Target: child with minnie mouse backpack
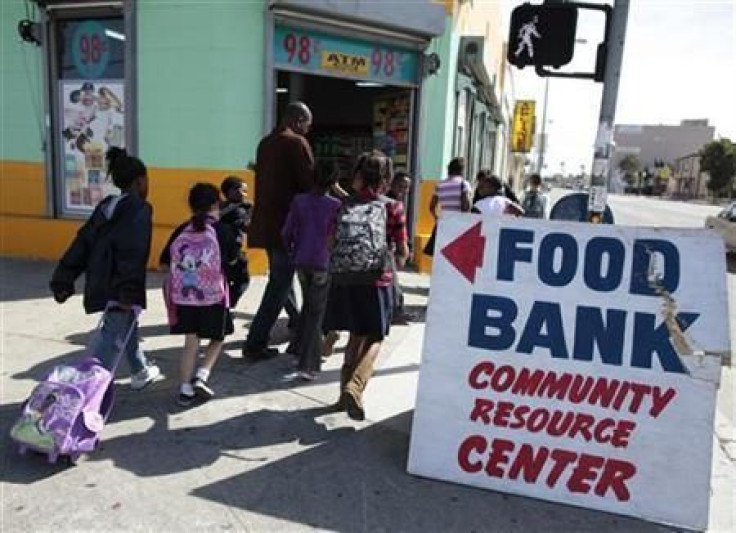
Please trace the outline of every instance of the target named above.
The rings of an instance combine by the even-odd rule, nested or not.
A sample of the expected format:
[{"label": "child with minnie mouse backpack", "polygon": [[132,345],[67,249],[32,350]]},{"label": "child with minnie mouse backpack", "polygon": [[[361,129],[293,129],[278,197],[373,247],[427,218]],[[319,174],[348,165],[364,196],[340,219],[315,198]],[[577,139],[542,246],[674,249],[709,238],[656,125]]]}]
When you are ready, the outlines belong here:
[{"label": "child with minnie mouse backpack", "polygon": [[[233,323],[229,308],[228,281],[226,277],[227,266],[235,263],[238,258],[238,246],[232,234],[218,220],[219,191],[215,186],[207,183],[198,183],[189,191],[189,203],[193,216],[174,231],[160,257],[160,263],[169,269],[164,292],[169,308],[170,333],[186,335],[180,367],[180,385],[178,403],[185,407],[193,404],[195,400],[206,401],[215,395],[208,383],[210,373],[220,354],[225,336],[233,333]],[[195,370],[201,338],[209,340],[202,362]]]}]

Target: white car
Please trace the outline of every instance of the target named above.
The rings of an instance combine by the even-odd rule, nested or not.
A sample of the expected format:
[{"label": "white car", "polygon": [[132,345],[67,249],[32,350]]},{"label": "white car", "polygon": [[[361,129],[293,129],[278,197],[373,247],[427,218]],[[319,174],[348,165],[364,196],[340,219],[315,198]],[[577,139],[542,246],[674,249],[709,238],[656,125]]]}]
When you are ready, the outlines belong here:
[{"label": "white car", "polygon": [[727,253],[732,254],[736,254],[736,202],[732,202],[716,216],[706,217],[705,227],[715,229],[722,237],[726,247]]}]

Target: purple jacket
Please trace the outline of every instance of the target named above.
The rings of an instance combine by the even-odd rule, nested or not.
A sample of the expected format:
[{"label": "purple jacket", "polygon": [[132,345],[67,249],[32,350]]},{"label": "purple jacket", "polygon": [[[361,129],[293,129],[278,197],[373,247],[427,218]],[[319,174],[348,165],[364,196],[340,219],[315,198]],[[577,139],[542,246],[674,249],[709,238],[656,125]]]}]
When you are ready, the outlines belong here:
[{"label": "purple jacket", "polygon": [[340,201],[332,197],[310,193],[298,194],[293,200],[282,231],[282,238],[293,264],[298,268],[312,268],[320,270],[327,270],[329,266],[328,238],[333,234],[337,213],[341,205]]}]

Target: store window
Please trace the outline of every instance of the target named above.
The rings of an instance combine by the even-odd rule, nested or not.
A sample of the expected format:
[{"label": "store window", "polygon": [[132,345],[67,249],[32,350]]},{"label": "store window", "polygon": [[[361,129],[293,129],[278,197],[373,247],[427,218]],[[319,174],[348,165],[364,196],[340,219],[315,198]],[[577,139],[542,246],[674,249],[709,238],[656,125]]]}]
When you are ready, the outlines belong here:
[{"label": "store window", "polygon": [[128,137],[130,99],[127,93],[127,45],[126,26],[122,9],[108,8],[104,10],[59,9],[51,12],[50,86],[52,98],[51,106],[53,119],[52,140],[55,164],[53,175],[55,186],[55,212],[64,215],[84,215],[89,213],[101,199],[117,190],[107,178],[106,152],[111,146],[125,147]]}]

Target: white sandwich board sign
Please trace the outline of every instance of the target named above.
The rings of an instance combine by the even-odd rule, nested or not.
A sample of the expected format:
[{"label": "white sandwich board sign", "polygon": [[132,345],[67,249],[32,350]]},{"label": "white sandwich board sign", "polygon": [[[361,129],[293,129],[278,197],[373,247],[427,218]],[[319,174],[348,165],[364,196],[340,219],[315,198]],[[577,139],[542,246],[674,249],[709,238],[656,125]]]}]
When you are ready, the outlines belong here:
[{"label": "white sandwich board sign", "polygon": [[721,358],[729,349],[725,253],[721,238],[707,230],[641,228],[449,214],[439,225],[408,467],[412,474],[698,529],[707,527],[714,416]]}]

